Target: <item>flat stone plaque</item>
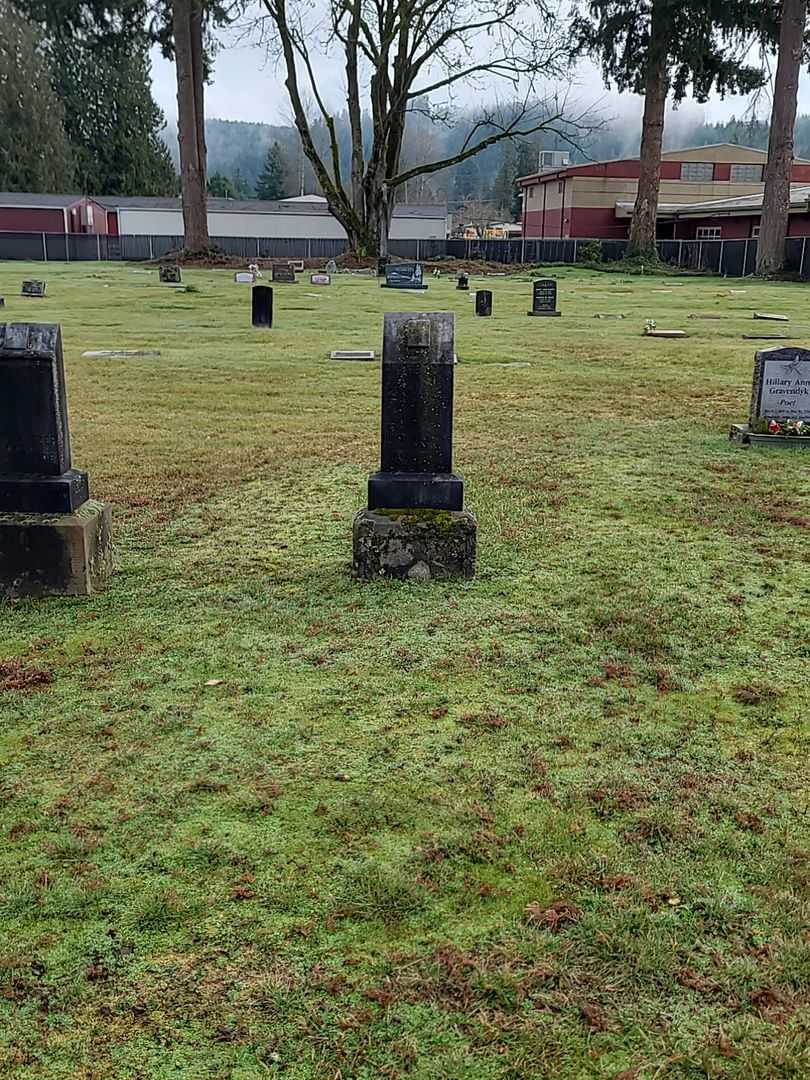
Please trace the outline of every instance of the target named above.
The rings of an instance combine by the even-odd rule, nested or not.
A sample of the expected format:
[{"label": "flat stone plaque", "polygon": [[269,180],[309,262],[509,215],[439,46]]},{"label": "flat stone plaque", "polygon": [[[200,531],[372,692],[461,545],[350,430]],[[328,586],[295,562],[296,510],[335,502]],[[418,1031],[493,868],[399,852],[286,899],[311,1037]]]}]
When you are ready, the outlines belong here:
[{"label": "flat stone plaque", "polygon": [[26,280],[22,282],[21,291],[21,296],[25,297],[40,298],[45,297],[47,286],[46,282],[38,280]]},{"label": "flat stone plaque", "polygon": [[326,273],[315,273],[310,276],[310,284],[318,286],[327,286],[331,285],[331,276]]},{"label": "flat stone plaque", "polygon": [[761,420],[785,420],[792,419],[810,421],[810,350],[781,347],[757,352],[755,360],[749,421],[752,428]]},{"label": "flat stone plaque", "polygon": [[275,283],[296,283],[295,271],[291,265],[276,265],[275,263],[272,267],[272,281]]},{"label": "flat stone plaque", "polygon": [[376,359],[376,353],[372,350],[338,350],[330,352],[329,356],[331,360],[352,361],[372,361]]}]

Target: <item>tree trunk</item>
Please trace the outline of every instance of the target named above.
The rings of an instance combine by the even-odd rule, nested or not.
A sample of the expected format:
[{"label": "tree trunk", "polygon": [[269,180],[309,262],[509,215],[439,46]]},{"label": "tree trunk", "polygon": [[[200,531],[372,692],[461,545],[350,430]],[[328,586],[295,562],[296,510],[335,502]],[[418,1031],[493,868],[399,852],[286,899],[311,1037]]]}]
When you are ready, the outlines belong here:
[{"label": "tree trunk", "polygon": [[774,88],[764,192],[757,253],[756,274],[766,275],[782,270],[784,263],[784,250],[789,218],[791,173],[794,149],[794,130],[797,108],[797,97],[807,10],[807,0],[783,0],[781,7],[781,19],[778,58]]},{"label": "tree trunk", "polygon": [[206,182],[207,158],[204,130],[204,62],[202,38],[202,8],[199,0],[173,0],[173,21],[176,67],[178,112],[178,136],[181,171],[181,186],[184,227],[184,248],[194,252],[206,251],[209,247]]},{"label": "tree trunk", "polygon": [[[660,185],[661,161],[665,108],[668,89],[668,73],[665,55],[650,59],[645,80],[645,97],[641,144],[638,188],[631,222],[627,255],[655,259],[657,254],[655,245],[658,201]],[[650,38],[655,40],[655,8]]]}]

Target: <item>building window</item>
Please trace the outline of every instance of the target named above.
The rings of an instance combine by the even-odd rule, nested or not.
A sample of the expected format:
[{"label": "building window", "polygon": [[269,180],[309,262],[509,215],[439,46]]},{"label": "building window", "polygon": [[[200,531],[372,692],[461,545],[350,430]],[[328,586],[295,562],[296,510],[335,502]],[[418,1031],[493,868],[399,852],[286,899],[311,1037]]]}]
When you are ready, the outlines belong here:
[{"label": "building window", "polygon": [[558,193],[562,193],[564,190],[565,185],[564,181],[559,181],[558,184]]},{"label": "building window", "polygon": [[698,227],[696,231],[696,240],[717,240],[721,239],[721,227],[717,226],[707,227]]},{"label": "building window", "polygon": [[730,182],[735,183],[758,183],[762,182],[763,174],[763,166],[760,164],[732,164],[730,168]]},{"label": "building window", "polygon": [[714,164],[710,162],[684,162],[681,166],[681,180],[691,182],[704,182],[713,180],[714,170]]},{"label": "building window", "polygon": [[756,239],[760,236],[760,225],[753,225],[751,232],[751,238]]}]

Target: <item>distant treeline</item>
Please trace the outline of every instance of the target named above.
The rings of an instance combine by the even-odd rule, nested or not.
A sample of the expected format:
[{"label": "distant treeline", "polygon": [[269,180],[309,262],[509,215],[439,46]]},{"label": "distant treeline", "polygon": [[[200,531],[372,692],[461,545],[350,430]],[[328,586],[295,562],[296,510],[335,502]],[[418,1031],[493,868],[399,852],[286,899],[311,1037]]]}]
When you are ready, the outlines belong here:
[{"label": "distant treeline", "polygon": [[[453,209],[478,203],[485,216],[514,217],[519,207],[514,197],[516,177],[535,169],[539,150],[569,150],[572,163],[635,156],[639,153],[640,119],[609,121],[582,140],[541,133],[516,145],[506,142],[489,148],[473,158],[431,176],[420,177],[401,191],[401,199],[414,203],[448,202]],[[281,157],[284,195],[321,193],[313,172],[303,153],[294,127],[215,119],[206,120],[209,175],[229,179],[236,197],[254,198],[271,146],[277,142]],[[768,124],[760,121],[732,118],[723,124],[679,121],[670,125],[667,149],[724,142],[765,149],[768,142]],[[470,113],[451,128],[439,127],[415,115],[410,125],[403,155],[405,164],[418,156],[449,154],[462,142],[475,118]],[[796,156],[810,158],[810,115],[799,116],[796,126]],[[337,123],[343,151],[348,161],[349,147],[346,125]],[[173,158],[177,161],[176,134],[168,129],[166,136]]]}]

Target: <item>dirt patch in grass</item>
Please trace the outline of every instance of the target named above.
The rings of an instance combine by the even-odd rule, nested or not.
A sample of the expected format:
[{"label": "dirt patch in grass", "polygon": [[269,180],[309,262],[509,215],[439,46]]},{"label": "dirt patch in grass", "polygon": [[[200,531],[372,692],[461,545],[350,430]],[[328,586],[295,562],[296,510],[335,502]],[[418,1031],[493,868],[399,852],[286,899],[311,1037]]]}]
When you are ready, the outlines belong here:
[{"label": "dirt patch in grass", "polygon": [[54,674],[49,670],[17,657],[9,660],[0,661],[0,691],[20,691],[26,693],[32,693],[54,683]]}]

